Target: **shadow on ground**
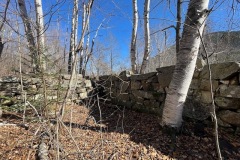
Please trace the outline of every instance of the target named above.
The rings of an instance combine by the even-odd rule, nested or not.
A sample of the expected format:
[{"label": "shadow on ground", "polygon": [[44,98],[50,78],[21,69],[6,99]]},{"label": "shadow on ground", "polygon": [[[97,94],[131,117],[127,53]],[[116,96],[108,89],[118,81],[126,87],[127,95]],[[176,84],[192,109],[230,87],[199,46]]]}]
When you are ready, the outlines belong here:
[{"label": "shadow on ground", "polygon": [[[130,140],[136,143],[141,144],[147,147],[153,147],[159,154],[163,154],[173,158],[180,159],[217,159],[213,130],[212,124],[206,123],[194,122],[188,121],[183,123],[183,126],[180,134],[176,137],[174,145],[173,145],[171,136],[165,132],[163,133],[157,116],[136,112],[124,108],[107,104],[101,104],[100,107],[96,106],[91,108],[90,114],[88,119],[84,125],[80,125],[76,123],[71,123],[72,128],[79,128],[98,132],[102,129],[103,132],[113,132],[124,134],[129,134]],[[220,131],[220,143],[224,159],[240,159],[240,150],[238,147],[239,143],[239,136],[234,136],[233,133],[228,133],[224,131]],[[93,119],[99,125],[93,126],[88,125],[88,120]],[[70,125],[69,121],[64,123],[69,126]]]}]

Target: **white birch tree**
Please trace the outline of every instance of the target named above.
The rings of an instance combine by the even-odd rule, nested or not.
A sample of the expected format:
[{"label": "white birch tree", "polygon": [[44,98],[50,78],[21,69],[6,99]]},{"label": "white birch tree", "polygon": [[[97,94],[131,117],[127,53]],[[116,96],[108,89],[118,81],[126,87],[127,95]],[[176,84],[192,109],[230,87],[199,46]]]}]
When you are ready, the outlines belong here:
[{"label": "white birch tree", "polygon": [[182,15],[181,17],[182,13],[182,6],[183,0],[177,0],[177,16],[176,31],[176,53],[179,52],[180,43],[181,35],[181,23]]},{"label": "white birch tree", "polygon": [[[0,34],[1,32],[2,34],[2,30],[6,20],[7,14],[7,10],[10,3],[10,0],[7,0],[6,4],[3,14],[2,18],[3,17],[0,23]],[[0,59],[1,57],[4,46],[5,43],[3,41],[1,33],[0,35]]]},{"label": "white birch tree", "polygon": [[145,43],[144,54],[142,63],[140,71],[141,75],[142,74],[145,72],[149,58],[150,50],[150,35],[149,22],[149,18],[150,4],[150,0],[145,0],[144,7],[144,33]]},{"label": "white birch tree", "polygon": [[167,92],[167,96],[165,101],[165,105],[163,111],[162,124],[170,127],[177,128],[181,127],[182,120],[182,116],[183,106],[186,99],[187,93],[191,82],[195,67],[199,48],[200,44],[200,36],[202,35],[207,15],[208,15],[208,8],[209,0],[190,0],[187,13],[183,32],[179,51],[177,54],[177,60],[175,68],[172,79]]},{"label": "white birch tree", "polygon": [[71,35],[70,40],[70,48],[68,62],[68,74],[71,74],[72,70],[73,62],[75,57],[75,53],[77,40],[77,36],[78,20],[78,5],[79,1],[78,0],[74,0],[73,14],[72,19]]},{"label": "white birch tree", "polygon": [[130,51],[131,61],[132,72],[135,74],[139,71],[137,71],[136,56],[136,42],[137,36],[138,20],[138,13],[137,0],[132,0],[133,10],[133,26],[132,30],[131,45]]},{"label": "white birch tree", "polygon": [[39,58],[39,65],[40,63],[41,70],[45,71],[46,69],[46,65],[45,48],[45,42],[44,31],[45,33],[44,28],[44,20],[42,4],[42,0],[34,0],[35,4],[36,20],[37,29],[36,27],[37,35],[38,52]]},{"label": "white birch tree", "polygon": [[36,51],[36,46],[34,37],[32,27],[30,22],[30,18],[28,16],[26,7],[25,0],[18,0],[18,4],[20,12],[20,16],[23,22],[25,31],[25,35],[27,39],[28,43],[28,47],[30,52],[30,56],[32,61],[32,67],[34,72],[36,72],[37,68],[39,68],[38,65],[37,61],[38,57],[38,55]]}]

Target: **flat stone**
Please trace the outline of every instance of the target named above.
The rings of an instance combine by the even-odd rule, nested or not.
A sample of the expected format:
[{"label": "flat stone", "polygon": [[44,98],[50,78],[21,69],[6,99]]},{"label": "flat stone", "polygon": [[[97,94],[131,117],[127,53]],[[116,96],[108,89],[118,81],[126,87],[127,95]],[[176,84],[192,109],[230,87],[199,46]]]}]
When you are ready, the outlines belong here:
[{"label": "flat stone", "polygon": [[[206,91],[211,91],[210,83],[209,80],[205,79],[202,79],[200,82],[200,89]],[[212,84],[213,90],[214,92],[218,87],[218,81],[214,80],[212,80]]]},{"label": "flat stone", "polygon": [[206,63],[203,59],[197,58],[196,64],[196,68],[199,70],[201,70],[206,64]]},{"label": "flat stone", "polygon": [[149,72],[151,73],[141,74],[137,74],[131,75],[130,79],[133,80],[146,80],[150,78],[155,76],[157,73],[158,72]]},{"label": "flat stone", "polygon": [[12,92],[4,91],[0,91],[0,96],[13,96],[13,93]]},{"label": "flat stone", "polygon": [[116,97],[120,100],[125,101],[129,101],[130,99],[129,94],[120,94]]},{"label": "flat stone", "polygon": [[199,87],[199,82],[198,84],[199,80],[197,79],[192,79],[190,86],[190,89],[198,89]]},{"label": "flat stone", "polygon": [[152,92],[147,92],[140,90],[133,90],[132,93],[135,97],[140,97],[148,99],[155,99],[155,98]]},{"label": "flat stone", "polygon": [[183,115],[185,117],[192,118],[198,120],[202,120],[200,121],[207,119],[209,116],[210,118],[210,112],[211,106],[206,104],[201,103],[201,102],[196,100],[191,97],[187,97],[185,104],[184,102]]},{"label": "flat stone", "polygon": [[222,127],[227,127],[225,128],[233,127],[231,125],[223,121],[219,118],[217,118],[218,125]]},{"label": "flat stone", "polygon": [[218,97],[215,97],[215,102],[218,107],[226,109],[240,109],[240,99],[238,98],[234,98],[220,97],[216,96]]},{"label": "flat stone", "polygon": [[130,87],[130,82],[123,81],[120,83],[120,87],[118,88],[120,88],[120,92],[123,93],[125,93]]},{"label": "flat stone", "polygon": [[142,103],[143,105],[144,99],[145,98],[135,96],[132,94],[130,96],[130,100],[137,103]]},{"label": "flat stone", "polygon": [[85,87],[92,87],[92,85],[91,80],[86,80],[84,81]]},{"label": "flat stone", "polygon": [[82,93],[86,92],[86,88],[77,87],[76,89],[76,93]]},{"label": "flat stone", "polygon": [[85,93],[80,93],[79,96],[80,99],[84,99],[88,98],[87,92],[83,92]]},{"label": "flat stone", "polygon": [[218,113],[218,117],[223,121],[232,125],[236,126],[240,126],[240,113],[235,112],[228,110],[223,110],[225,111],[221,111]]},{"label": "flat stone", "polygon": [[1,105],[3,105],[10,106],[14,104],[14,103],[15,102],[10,99],[4,99],[6,100],[2,100]]},{"label": "flat stone", "polygon": [[158,78],[157,74],[158,76],[158,72],[155,76],[148,78],[146,82],[149,83],[158,83]]},{"label": "flat stone", "polygon": [[228,85],[230,86],[226,85],[223,84],[219,86],[219,96],[224,97],[239,98],[240,98],[240,86],[232,85]]},{"label": "flat stone", "polygon": [[[238,62],[224,62],[226,63],[211,64],[212,78],[213,79],[219,79],[221,80],[226,79],[234,74],[237,74],[235,73],[239,72],[240,68],[240,63]],[[206,64],[203,69],[200,75],[200,78],[203,79],[209,79],[209,76],[208,67]]]},{"label": "flat stone", "polygon": [[168,87],[171,81],[175,67],[176,66],[169,66],[160,68],[155,69],[158,71],[158,81],[161,87],[166,88],[164,87]]},{"label": "flat stone", "polygon": [[131,81],[131,90],[139,90],[141,87],[142,86],[140,81]]},{"label": "flat stone", "polygon": [[0,82],[3,83],[19,83],[20,81],[21,80],[17,77],[11,76],[6,76],[1,78],[0,77]]},{"label": "flat stone", "polygon": [[220,80],[220,82],[219,80],[220,84],[222,84],[229,85],[230,81],[228,80]]},{"label": "flat stone", "polygon": [[201,91],[201,102],[204,103],[208,104],[212,103],[211,92],[209,91]]}]

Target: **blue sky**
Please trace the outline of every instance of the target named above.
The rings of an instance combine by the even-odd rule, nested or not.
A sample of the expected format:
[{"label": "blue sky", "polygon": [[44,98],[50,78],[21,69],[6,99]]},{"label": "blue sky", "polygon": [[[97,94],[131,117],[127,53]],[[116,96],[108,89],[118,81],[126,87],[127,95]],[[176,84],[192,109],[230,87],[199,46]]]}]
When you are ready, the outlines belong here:
[{"label": "blue sky", "polygon": [[[115,41],[114,42],[116,52],[124,59],[129,58],[129,48],[131,36],[132,26],[132,4],[131,0],[95,0],[92,13],[92,16],[90,20],[90,27],[93,31],[97,28],[104,18],[106,18],[96,40],[108,46],[111,42],[108,37],[114,37]],[[214,9],[216,9],[209,17],[209,25],[211,32],[215,31],[232,30],[238,30],[240,22],[239,23],[240,12],[238,11],[239,5],[236,0],[231,0],[220,3],[224,0],[220,0],[215,6]],[[171,0],[170,6],[165,0],[161,3],[159,2],[162,0],[151,0],[150,15],[150,27],[151,33],[155,31],[166,27],[171,25],[175,25],[176,5],[176,0]],[[51,24],[50,29],[56,29],[56,24],[55,22],[58,17],[60,17],[60,28],[61,32],[66,33],[70,36],[72,5],[72,0],[66,0],[66,1],[53,16]],[[143,34],[143,14],[144,0],[138,0],[139,14],[140,17],[139,22],[139,34],[138,38],[141,39]],[[44,12],[47,12],[50,8],[50,6],[56,3],[56,0],[43,0]],[[175,30],[172,29],[168,30],[169,37],[168,40],[168,45],[174,44],[174,31]],[[183,16],[185,15],[187,8],[187,4],[185,1],[183,8]],[[230,11],[232,5],[236,8],[235,12]],[[212,6],[215,1],[210,1],[210,6]],[[81,18],[79,21],[79,26],[81,29]],[[91,36],[94,36],[95,32],[93,32],[92,32]],[[231,21],[231,25],[227,24]],[[157,51],[152,50],[153,53]],[[79,0],[80,2],[83,0]],[[80,28],[79,33],[80,35]],[[80,13],[81,16],[81,10]]]}]

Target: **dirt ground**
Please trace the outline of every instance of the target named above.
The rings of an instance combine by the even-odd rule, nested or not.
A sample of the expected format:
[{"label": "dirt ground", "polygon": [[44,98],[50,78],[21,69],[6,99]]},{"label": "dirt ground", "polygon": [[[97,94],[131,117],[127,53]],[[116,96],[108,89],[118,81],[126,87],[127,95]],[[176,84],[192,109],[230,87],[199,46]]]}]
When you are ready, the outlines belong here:
[{"label": "dirt ground", "polygon": [[[44,134],[38,134],[44,130],[49,130],[53,135],[43,140],[48,146],[48,155],[50,159],[71,159],[73,160],[78,159],[93,160],[97,159],[108,160],[161,160],[182,159],[193,160],[198,159],[211,160],[217,159],[213,130],[210,123],[202,123],[189,121],[184,123],[181,133],[176,137],[175,143],[172,143],[172,139],[170,135],[162,131],[159,120],[156,116],[132,111],[122,108],[116,106],[100,105],[100,107],[96,106],[89,109],[82,106],[67,106],[64,118],[64,125],[60,125],[59,133],[57,129],[56,121],[51,120],[51,123],[45,122],[38,123],[37,118],[28,120],[27,127],[22,126],[22,119],[16,116],[4,115],[0,122],[2,125],[0,125],[0,159],[23,160],[29,159],[32,160],[36,159],[38,152],[38,146]],[[219,129],[219,135],[222,154],[224,159],[235,160],[240,159],[240,136],[235,134],[231,131]],[[5,125],[2,124],[16,124],[18,125]]]}]

